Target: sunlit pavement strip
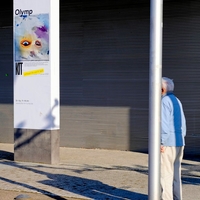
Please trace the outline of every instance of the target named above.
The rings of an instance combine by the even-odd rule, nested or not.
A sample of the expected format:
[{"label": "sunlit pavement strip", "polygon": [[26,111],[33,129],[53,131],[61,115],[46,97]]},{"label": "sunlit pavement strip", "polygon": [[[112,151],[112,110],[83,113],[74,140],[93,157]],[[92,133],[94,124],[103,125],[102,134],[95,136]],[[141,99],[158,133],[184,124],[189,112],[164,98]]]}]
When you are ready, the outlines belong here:
[{"label": "sunlit pavement strip", "polygon": [[[48,165],[33,163],[14,162],[5,158],[0,159],[0,168],[1,172],[0,179],[0,189],[7,190],[21,191],[46,194],[67,197],[73,197],[85,199],[123,199],[148,200],[148,155],[146,154],[121,151],[113,151],[93,149],[91,150],[86,149],[60,148],[60,155],[61,161],[59,165]],[[184,200],[197,200],[200,195],[200,167],[199,162],[184,160],[182,168],[183,168],[183,192]],[[13,147],[10,145],[0,144],[0,150],[1,150],[13,153]]]}]

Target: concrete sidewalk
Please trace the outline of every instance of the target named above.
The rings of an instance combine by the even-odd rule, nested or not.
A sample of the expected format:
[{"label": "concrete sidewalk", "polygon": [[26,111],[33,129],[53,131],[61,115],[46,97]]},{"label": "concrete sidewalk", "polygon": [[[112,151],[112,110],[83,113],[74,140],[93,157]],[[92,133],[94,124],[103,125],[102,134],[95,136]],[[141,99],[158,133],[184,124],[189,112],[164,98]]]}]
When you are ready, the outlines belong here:
[{"label": "concrete sidewalk", "polygon": [[[113,200],[131,199],[132,200],[148,200],[148,155],[141,153],[122,151],[101,150],[97,149],[60,148],[60,159],[61,161],[59,165],[48,165],[36,163],[14,162],[13,159],[13,145],[9,144],[0,144],[0,168],[1,172],[0,179],[0,200],[14,199],[13,197],[9,197],[9,194],[17,195],[22,194],[27,194],[32,199],[37,200],[61,199],[59,200],[70,199],[90,199]],[[200,165],[199,161],[184,159],[182,166],[183,194],[183,200],[196,200],[200,199]]]}]

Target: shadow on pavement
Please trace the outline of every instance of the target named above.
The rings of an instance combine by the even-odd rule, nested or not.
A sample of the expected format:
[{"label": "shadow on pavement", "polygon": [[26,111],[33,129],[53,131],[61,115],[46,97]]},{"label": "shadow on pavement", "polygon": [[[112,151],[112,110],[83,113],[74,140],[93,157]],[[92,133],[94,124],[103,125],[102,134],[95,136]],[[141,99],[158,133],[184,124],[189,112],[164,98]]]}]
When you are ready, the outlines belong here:
[{"label": "shadow on pavement", "polygon": [[0,151],[0,160],[4,159],[7,160],[14,161],[14,153],[1,150]]},{"label": "shadow on pavement", "polygon": [[[72,176],[64,174],[53,174],[45,171],[46,166],[48,169],[48,166],[36,165],[33,166],[34,168],[20,164],[16,162],[13,162],[14,155],[15,154],[3,151],[0,151],[0,165],[6,165],[37,173],[37,174],[46,175],[47,179],[45,180],[39,181],[39,183],[53,187],[63,190],[89,198],[97,200],[123,200],[121,199],[128,200],[146,200],[148,199],[147,195],[134,192],[130,191],[125,188],[117,188],[103,183],[97,180],[93,180],[76,176]],[[50,197],[54,197],[54,199],[65,200],[62,197],[50,192],[30,185],[26,183],[21,183],[4,177],[0,177],[0,180],[13,184],[22,186],[22,187],[33,190]],[[118,170],[128,170],[126,171],[136,170],[133,168],[122,168],[119,166],[113,166],[113,168],[103,168],[100,170]],[[88,169],[85,168],[81,170],[85,171],[93,169],[94,170],[101,168],[100,166],[90,166],[89,164]],[[146,170],[141,170],[141,173],[146,173]],[[60,169],[53,167],[49,168],[56,169]],[[37,170],[40,168],[41,170]],[[116,179],[117,182],[117,176]]]},{"label": "shadow on pavement", "polygon": [[28,184],[16,182],[17,181],[10,180],[6,178],[0,177],[0,180],[2,180],[9,183],[22,186],[25,188],[31,189],[41,193],[42,194],[43,194],[49,197],[53,197],[57,199],[58,200],[66,200],[66,199],[54,194],[44,190],[42,190],[33,186],[28,185]]},{"label": "shadow on pavement", "polygon": [[[64,175],[60,174],[56,174],[52,175],[50,174],[46,176],[50,179],[48,180],[40,181],[40,183],[42,183],[46,185],[52,186],[69,191],[70,192],[78,194],[92,199],[100,200],[118,200],[122,199],[131,200],[145,200],[147,199],[147,195],[142,194],[111,186],[108,185],[101,182],[97,180],[93,180],[74,176]],[[63,183],[59,185],[57,183]]]}]

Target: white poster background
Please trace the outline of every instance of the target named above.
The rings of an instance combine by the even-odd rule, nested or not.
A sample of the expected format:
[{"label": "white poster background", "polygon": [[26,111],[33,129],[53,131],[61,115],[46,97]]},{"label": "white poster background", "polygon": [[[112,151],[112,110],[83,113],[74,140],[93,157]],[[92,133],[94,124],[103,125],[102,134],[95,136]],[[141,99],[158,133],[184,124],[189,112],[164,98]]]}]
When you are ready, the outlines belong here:
[{"label": "white poster background", "polygon": [[[59,129],[60,118],[59,115],[59,8],[58,1],[48,0],[14,0],[13,28],[14,33],[13,37],[14,51],[14,108],[14,128],[35,129],[50,130],[55,129]],[[36,49],[30,49],[30,45],[35,44]],[[45,33],[44,40],[40,36],[40,33]],[[36,50],[40,48],[40,52]],[[26,36],[22,35],[24,32]],[[39,36],[37,39],[35,35]],[[20,47],[20,51],[18,46],[18,44]],[[51,48],[53,45],[54,49]],[[49,52],[47,51],[49,47]],[[38,34],[31,34],[36,33]]]}]

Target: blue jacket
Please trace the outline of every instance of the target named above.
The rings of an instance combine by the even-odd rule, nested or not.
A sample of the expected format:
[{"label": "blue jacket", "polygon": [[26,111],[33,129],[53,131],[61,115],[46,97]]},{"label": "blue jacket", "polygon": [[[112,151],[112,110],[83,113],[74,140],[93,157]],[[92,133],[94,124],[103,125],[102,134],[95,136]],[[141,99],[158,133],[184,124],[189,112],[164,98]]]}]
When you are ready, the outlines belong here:
[{"label": "blue jacket", "polygon": [[185,145],[186,127],[186,121],[181,102],[180,101],[173,93],[167,93],[166,95],[162,96],[161,105],[161,145],[168,146],[183,146]]}]

